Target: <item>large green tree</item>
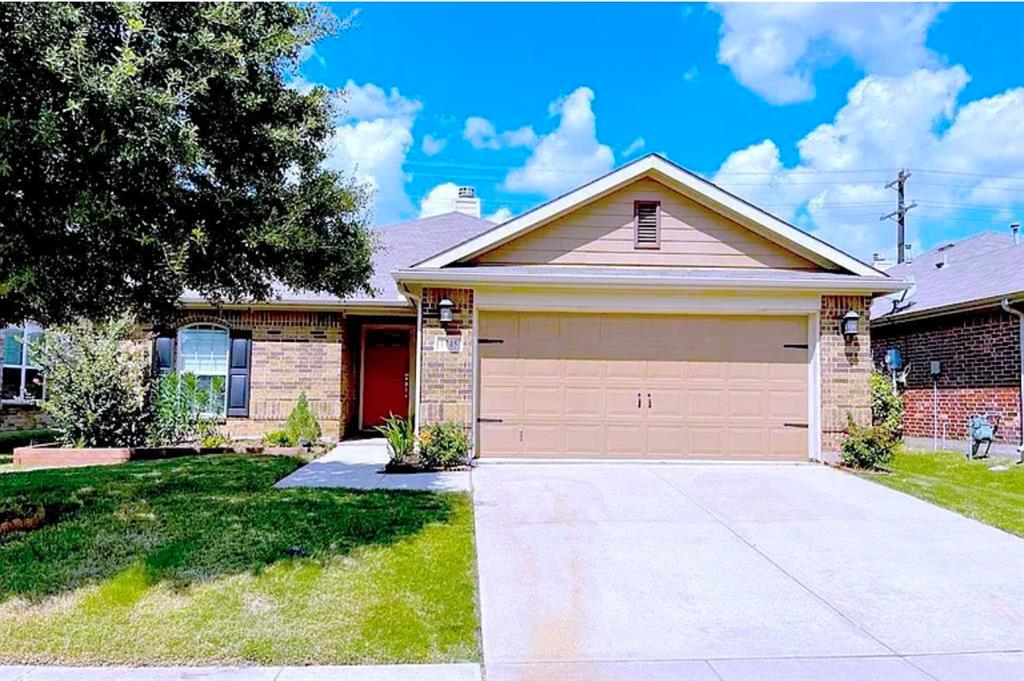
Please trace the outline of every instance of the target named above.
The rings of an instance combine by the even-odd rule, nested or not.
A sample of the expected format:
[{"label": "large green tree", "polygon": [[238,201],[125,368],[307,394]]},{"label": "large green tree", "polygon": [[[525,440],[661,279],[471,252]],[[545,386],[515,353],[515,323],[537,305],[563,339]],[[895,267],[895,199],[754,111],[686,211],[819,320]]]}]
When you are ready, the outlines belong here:
[{"label": "large green tree", "polygon": [[333,130],[334,98],[325,88],[299,89],[287,86],[305,49],[342,26],[332,15],[312,5],[268,3],[4,4],[0,4],[0,323],[28,318],[50,325],[80,317],[103,318],[127,311],[158,320],[173,314],[183,291],[194,291],[214,302],[271,298],[275,281],[291,288],[345,295],[367,286],[372,248],[364,189],[322,165]]}]

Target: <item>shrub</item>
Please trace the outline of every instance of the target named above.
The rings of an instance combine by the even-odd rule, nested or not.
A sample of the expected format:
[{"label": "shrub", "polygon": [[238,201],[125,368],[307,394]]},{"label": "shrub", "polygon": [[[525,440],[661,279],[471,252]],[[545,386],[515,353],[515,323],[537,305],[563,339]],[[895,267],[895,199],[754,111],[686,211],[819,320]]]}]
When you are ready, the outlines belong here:
[{"label": "shrub", "polygon": [[443,468],[455,466],[466,462],[469,452],[470,442],[462,426],[456,422],[448,421],[429,425],[420,430],[420,458],[423,465],[430,468]]},{"label": "shrub", "polygon": [[902,438],[903,406],[902,399],[894,387],[891,378],[882,372],[875,372],[871,374],[870,384],[872,405],[872,422],[874,426],[882,428],[888,432],[897,440]]},{"label": "shrub", "polygon": [[263,441],[266,446],[277,447],[288,447],[295,446],[296,442],[290,433],[286,430],[279,430],[266,433],[263,437]]},{"label": "shrub", "polygon": [[415,444],[415,435],[411,421],[395,415],[391,415],[382,426],[377,426],[376,429],[386,438],[389,452],[389,459],[391,463],[400,463],[413,452]]},{"label": "shrub", "polygon": [[844,464],[853,467],[869,469],[876,469],[885,466],[890,462],[899,442],[892,432],[880,426],[858,426],[852,416],[848,417],[847,436],[842,445],[842,459]]},{"label": "shrub", "polygon": [[153,393],[153,421],[149,429],[147,440],[151,446],[161,446],[172,445],[187,441],[201,440],[215,430],[216,417],[206,412],[217,386],[207,389],[202,386],[196,376],[190,373],[182,374],[169,373],[159,378]]},{"label": "shrub", "polygon": [[41,408],[51,416],[58,439],[66,445],[94,447],[115,446],[136,446],[145,443],[151,417],[150,398],[150,360],[147,346],[131,340],[135,324],[131,318],[124,317],[105,323],[84,322],[51,329],[31,348],[38,363],[46,374],[47,398],[41,402]]},{"label": "shrub", "polygon": [[286,429],[296,443],[302,440],[313,442],[317,441],[321,434],[321,428],[316,417],[310,409],[305,391],[299,394],[298,400],[287,420]]}]

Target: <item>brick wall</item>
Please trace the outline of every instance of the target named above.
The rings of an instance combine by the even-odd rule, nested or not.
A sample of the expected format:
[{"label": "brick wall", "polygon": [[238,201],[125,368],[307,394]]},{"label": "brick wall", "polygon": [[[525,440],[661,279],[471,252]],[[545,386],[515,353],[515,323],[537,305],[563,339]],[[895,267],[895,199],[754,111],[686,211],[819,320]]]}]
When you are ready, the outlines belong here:
[{"label": "brick wall", "polygon": [[[872,368],[871,340],[868,325],[870,298],[865,296],[823,296],[821,305],[819,346],[821,378],[822,432],[822,452],[827,453],[839,452],[849,414],[860,424],[870,424],[870,376]],[[860,314],[859,333],[848,341],[839,330],[842,316],[851,309]]]},{"label": "brick wall", "polygon": [[259,435],[283,426],[301,391],[305,390],[311,407],[318,419],[324,434],[339,439],[345,431],[344,417],[352,412],[345,402],[352,376],[351,362],[345,362],[344,341],[344,314],[337,312],[224,310],[216,314],[193,313],[180,320],[179,325],[194,323],[216,323],[234,330],[249,330],[253,335],[250,383],[250,405],[248,418],[229,418],[226,429],[232,435]]},{"label": "brick wall", "polygon": [[[885,353],[890,348],[899,348],[905,367],[909,362],[906,387],[901,390],[904,398],[904,434],[910,437],[932,437],[935,432],[942,438],[944,425],[949,439],[965,439],[968,416],[984,413],[1002,416],[996,439],[1010,443],[1019,443],[1021,425],[1019,412],[1020,368],[1019,322],[1016,317],[996,308],[894,324],[877,325],[872,330],[875,366],[884,368]],[[940,373],[934,383],[934,402],[930,361],[940,361]]]},{"label": "brick wall", "polygon": [[[420,339],[422,354],[419,425],[449,420],[461,423],[468,428],[472,426],[473,356],[474,331],[473,326],[473,291],[468,289],[436,289],[428,288],[423,290],[422,303],[422,335]],[[438,303],[443,298],[449,298],[454,304],[452,322],[445,326],[440,325]],[[458,352],[436,349],[439,338],[460,339]]]},{"label": "brick wall", "polygon": [[51,419],[38,406],[31,404],[5,404],[0,406],[0,432],[7,431],[49,428],[52,424]]}]

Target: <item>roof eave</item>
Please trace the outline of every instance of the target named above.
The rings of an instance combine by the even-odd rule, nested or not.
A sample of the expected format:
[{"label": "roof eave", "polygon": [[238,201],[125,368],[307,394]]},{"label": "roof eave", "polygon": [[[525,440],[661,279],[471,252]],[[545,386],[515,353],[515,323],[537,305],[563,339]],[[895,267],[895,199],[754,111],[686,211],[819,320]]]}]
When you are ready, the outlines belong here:
[{"label": "roof eave", "polygon": [[1003,300],[1008,299],[1011,304],[1024,301],[1024,291],[1009,294],[1005,294],[947,305],[923,309],[919,311],[909,312],[894,315],[890,313],[870,319],[869,325],[873,327],[880,327],[961,313],[974,311],[994,307],[999,307]]},{"label": "roof eave", "polygon": [[902,291],[910,285],[906,282],[888,278],[862,278],[850,275],[850,281],[812,281],[802,278],[738,278],[726,276],[695,279],[599,274],[583,275],[483,272],[475,268],[441,269],[408,268],[392,273],[399,284],[438,285],[499,285],[503,286],[560,287],[662,289],[751,290],[773,290],[856,293],[870,295]]}]

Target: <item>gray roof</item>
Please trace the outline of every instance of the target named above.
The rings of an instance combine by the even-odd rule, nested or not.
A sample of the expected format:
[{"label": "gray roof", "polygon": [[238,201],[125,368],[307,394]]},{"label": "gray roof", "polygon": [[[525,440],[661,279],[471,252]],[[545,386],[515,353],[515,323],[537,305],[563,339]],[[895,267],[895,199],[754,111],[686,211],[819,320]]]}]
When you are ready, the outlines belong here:
[{"label": "gray roof", "polygon": [[[495,226],[493,222],[456,212],[450,212],[445,214],[374,228],[380,246],[374,257],[374,273],[370,281],[371,287],[377,292],[375,298],[386,300],[403,299],[391,274],[395,270],[405,268],[469,239]],[[359,300],[368,300],[367,296],[354,296]]]},{"label": "gray roof", "polygon": [[[279,285],[273,287],[274,302],[323,305],[350,303],[371,304],[375,302],[387,303],[406,302],[391,275],[392,271],[410,266],[439,252],[447,249],[495,226],[489,221],[457,212],[451,212],[440,215],[379,227],[371,229],[377,238],[378,247],[373,256],[373,272],[369,284],[376,294],[372,297],[361,293],[342,299],[325,292],[298,291]],[[182,297],[182,301],[188,303],[201,303],[205,300],[197,293],[188,290]]]},{"label": "gray roof", "polygon": [[898,303],[898,311],[893,312],[893,302],[901,300],[901,293],[876,299],[871,308],[871,321],[908,319],[924,312],[1024,294],[1024,245],[1014,245],[1010,235],[985,232],[957,242],[947,242],[917,257],[913,261],[895,266],[887,271],[890,276],[902,279],[912,278],[916,286]]}]

